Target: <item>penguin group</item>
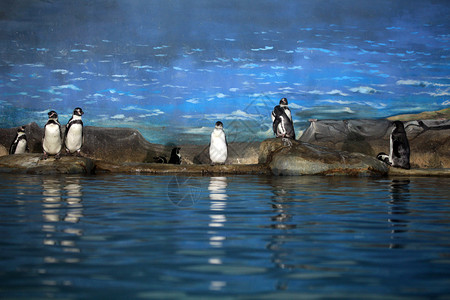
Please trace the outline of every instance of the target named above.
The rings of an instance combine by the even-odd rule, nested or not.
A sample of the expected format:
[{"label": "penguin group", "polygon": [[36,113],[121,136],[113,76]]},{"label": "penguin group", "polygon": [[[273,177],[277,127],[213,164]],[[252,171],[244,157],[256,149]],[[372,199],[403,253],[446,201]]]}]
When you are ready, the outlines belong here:
[{"label": "penguin group", "polygon": [[[67,155],[75,154],[81,157],[81,148],[84,142],[82,114],[84,114],[83,110],[79,107],[74,109],[72,116],[66,125],[64,132],[58,119],[58,115],[56,111],[52,111],[48,112],[48,119],[44,127],[44,134],[42,140],[43,154],[42,159],[47,159],[50,155],[55,157],[55,159],[59,159],[64,146]],[[289,139],[295,139],[295,134],[291,111],[288,106],[287,98],[283,98],[279,101],[279,105],[275,106],[271,114],[273,131],[276,136]],[[212,165],[219,164],[225,164],[228,156],[228,145],[222,121],[217,121],[210,137],[209,152],[210,161]],[[17,130],[17,134],[10,148],[10,154],[18,154],[28,151],[28,147],[25,132],[25,127],[23,126]],[[181,164],[180,147],[173,147],[168,161],[166,157],[160,156],[154,157],[154,162],[174,164]]]},{"label": "penguin group", "polygon": [[44,133],[42,141],[43,151],[43,155],[42,159],[47,159],[49,155],[54,155],[55,159],[59,159],[60,157],[63,145],[64,145],[66,152],[69,156],[75,152],[77,156],[81,156],[80,152],[84,141],[82,115],[85,114],[81,108],[78,107],[74,109],[72,116],[66,125],[64,135],[62,131],[61,125],[58,120],[58,114],[53,110],[48,113],[48,120],[44,127]]},{"label": "penguin group", "polygon": [[[74,153],[78,156],[81,156],[81,148],[84,141],[82,116],[84,113],[81,108],[78,107],[74,109],[72,116],[66,125],[63,137],[63,132],[62,127],[59,121],[57,112],[53,110],[48,113],[48,119],[44,127],[44,132],[42,140],[43,155],[41,159],[46,160],[51,155],[58,159],[60,158],[63,147],[64,147],[68,156]],[[25,133],[25,126],[18,127],[18,129],[14,140],[10,148],[9,154],[19,154],[29,152],[26,134]]]},{"label": "penguin group", "polygon": [[[291,112],[288,106],[288,102],[286,98],[282,98],[279,102],[279,105],[275,106],[271,114],[273,131],[276,137],[280,137],[289,141],[291,139],[295,140],[295,131]],[[210,161],[212,165],[219,164],[223,164],[226,162],[228,154],[228,144],[226,139],[226,135],[223,129],[223,124],[221,121],[217,121],[214,129],[211,135],[209,150]]]},{"label": "penguin group", "polygon": [[153,158],[155,163],[162,163],[177,164],[181,164],[181,156],[180,152],[181,148],[179,147],[173,147],[171,151],[170,157],[168,161],[167,158],[163,156],[157,156]]}]

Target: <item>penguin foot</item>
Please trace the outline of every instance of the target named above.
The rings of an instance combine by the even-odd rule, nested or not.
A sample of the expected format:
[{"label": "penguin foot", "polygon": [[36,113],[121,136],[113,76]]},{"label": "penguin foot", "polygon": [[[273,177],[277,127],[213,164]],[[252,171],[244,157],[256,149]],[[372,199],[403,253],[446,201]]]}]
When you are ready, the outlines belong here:
[{"label": "penguin foot", "polygon": [[81,152],[79,149],[76,153],[77,158],[78,157],[82,157]]},{"label": "penguin foot", "polygon": [[55,160],[57,160],[61,158],[60,153],[59,153],[55,155]]},{"label": "penguin foot", "polygon": [[42,155],[41,160],[46,160],[48,158],[48,154],[44,152],[43,157]]}]

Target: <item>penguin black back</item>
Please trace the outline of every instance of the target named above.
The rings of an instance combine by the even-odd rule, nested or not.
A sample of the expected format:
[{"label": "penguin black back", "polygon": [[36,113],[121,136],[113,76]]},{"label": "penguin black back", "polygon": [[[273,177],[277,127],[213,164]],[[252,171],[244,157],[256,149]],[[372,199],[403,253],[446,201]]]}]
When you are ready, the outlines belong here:
[{"label": "penguin black back", "polygon": [[182,148],[178,147],[174,147],[171,152],[171,155],[168,163],[171,164],[181,164],[181,160],[180,149]]}]

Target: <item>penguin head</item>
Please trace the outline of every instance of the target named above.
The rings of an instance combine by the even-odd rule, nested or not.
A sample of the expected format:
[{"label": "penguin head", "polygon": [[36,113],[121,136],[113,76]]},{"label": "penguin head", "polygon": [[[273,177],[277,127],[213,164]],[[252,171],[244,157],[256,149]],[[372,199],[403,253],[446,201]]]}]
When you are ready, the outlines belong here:
[{"label": "penguin head", "polygon": [[396,129],[399,132],[405,132],[405,130],[404,125],[402,121],[397,121],[399,120],[393,122],[394,130]]},{"label": "penguin head", "polygon": [[282,98],[279,103],[281,105],[288,105],[288,102],[286,98]]},{"label": "penguin head", "polygon": [[182,148],[178,147],[174,147],[171,152],[172,155],[179,155],[180,149]]},{"label": "penguin head", "polygon": [[219,129],[223,129],[223,123],[221,121],[217,121],[215,125],[215,128]]},{"label": "penguin head", "polygon": [[78,107],[74,109],[73,114],[75,115],[82,116],[84,113],[80,107]]},{"label": "penguin head", "polygon": [[53,119],[57,120],[58,119],[58,115],[55,111],[51,110],[53,111],[48,112],[48,117],[49,119]]},{"label": "penguin head", "polygon": [[20,126],[17,130],[18,133],[25,133],[25,126]]}]

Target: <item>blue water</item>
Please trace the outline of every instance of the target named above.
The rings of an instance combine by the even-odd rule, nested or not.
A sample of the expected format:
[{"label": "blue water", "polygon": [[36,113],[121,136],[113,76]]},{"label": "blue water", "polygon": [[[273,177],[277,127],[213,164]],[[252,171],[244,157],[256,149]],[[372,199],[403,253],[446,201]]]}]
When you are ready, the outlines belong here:
[{"label": "blue water", "polygon": [[381,179],[338,177],[259,177],[255,176],[217,177],[150,176],[142,175],[52,176],[20,176],[0,174],[1,199],[0,204],[0,299],[189,299],[212,298],[265,299],[362,299],[366,298],[425,299],[448,299],[450,295],[450,178],[413,178]]}]

